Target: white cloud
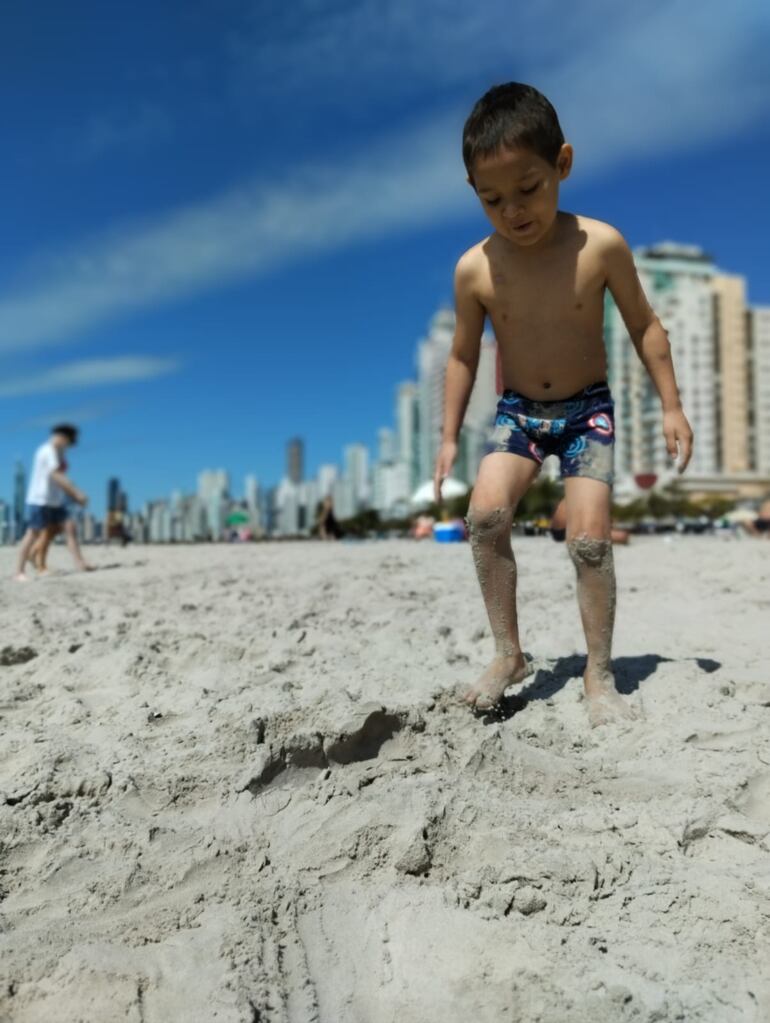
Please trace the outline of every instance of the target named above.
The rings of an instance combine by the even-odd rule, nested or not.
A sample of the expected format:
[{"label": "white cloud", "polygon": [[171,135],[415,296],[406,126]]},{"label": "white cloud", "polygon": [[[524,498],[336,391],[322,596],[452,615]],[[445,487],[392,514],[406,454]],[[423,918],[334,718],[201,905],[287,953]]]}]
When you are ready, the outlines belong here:
[{"label": "white cloud", "polygon": [[553,56],[563,57],[565,40],[574,48],[585,44],[601,18],[604,32],[622,16],[622,6],[610,0],[583,0],[582,4],[567,5],[561,0],[543,0],[514,8],[507,0],[487,0],[481,5],[458,0],[391,0],[387,4],[377,0],[297,0],[279,6],[267,0],[254,0],[244,24],[230,33],[229,44],[236,80],[248,95],[284,95],[289,90],[301,93],[303,104],[311,106],[334,90],[335,105],[354,105],[368,99],[414,92],[421,86],[437,87],[506,71],[506,79],[530,63],[532,53],[543,63]]},{"label": "white cloud", "polygon": [[126,356],[75,361],[25,376],[7,379],[0,383],[0,397],[19,397],[37,394],[81,390],[92,387],[148,380],[172,373],[179,369],[179,364],[175,359],[139,356]]},{"label": "white cloud", "polygon": [[450,118],[427,126],[392,147],[378,147],[344,169],[308,167],[285,186],[268,188],[257,182],[171,214],[152,225],[58,255],[41,284],[14,296],[0,297],[0,351],[11,351],[48,345],[124,311],[156,304],[274,268],[288,261],[416,224],[434,221],[459,206],[459,198],[466,189],[456,148],[457,120]]},{"label": "white cloud", "polygon": [[[466,103],[437,113],[356,155],[340,154],[337,165],[305,166],[280,188],[255,181],[162,217],[151,224],[84,243],[52,260],[34,282],[0,298],[0,352],[50,345],[122,314],[172,301],[324,252],[464,214],[474,209],[458,154]],[[697,9],[683,0],[615,14],[612,32],[598,22],[608,11],[606,3],[592,3],[579,46],[565,32],[578,23],[557,17],[558,9],[547,2],[522,22],[519,12],[492,6],[481,28],[473,27],[464,57],[462,32],[445,23],[452,9],[466,29],[480,12],[441,0],[426,25],[440,35],[432,41],[433,61],[458,63],[466,76],[476,71],[485,39],[495,55],[489,70],[502,67],[509,53],[510,77],[525,65],[528,78],[549,94],[558,109],[567,135],[577,146],[575,183],[627,161],[729,139],[770,113],[770,65],[763,56],[770,41],[767,10],[738,0],[728,10],[716,0],[702,0]],[[416,7],[397,6],[406,26],[391,35],[389,75],[398,75],[402,58],[416,64],[424,49]],[[308,61],[309,84],[322,72],[329,42],[315,41],[314,59]],[[364,4],[370,20],[352,28],[354,38],[366,39],[381,5]],[[310,45],[311,34],[286,43],[293,67],[301,46]],[[365,46],[353,67],[353,78],[367,63],[372,50]],[[549,42],[547,51],[536,47],[538,31]],[[561,44],[560,60],[554,56],[555,39]],[[403,37],[403,53],[394,43]]]}]

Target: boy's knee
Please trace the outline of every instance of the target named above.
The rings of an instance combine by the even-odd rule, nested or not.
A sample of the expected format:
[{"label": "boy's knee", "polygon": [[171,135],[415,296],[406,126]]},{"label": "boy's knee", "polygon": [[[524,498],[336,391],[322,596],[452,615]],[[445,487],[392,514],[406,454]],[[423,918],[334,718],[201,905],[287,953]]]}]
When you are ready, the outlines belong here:
[{"label": "boy's knee", "polygon": [[567,543],[567,547],[570,557],[578,569],[585,566],[596,568],[609,568],[612,564],[612,543],[610,539],[592,537],[586,534],[581,534],[570,539]]},{"label": "boy's knee", "polygon": [[507,531],[509,536],[512,528],[513,509],[504,507],[489,509],[471,506],[465,520],[471,542],[474,543],[493,542]]}]

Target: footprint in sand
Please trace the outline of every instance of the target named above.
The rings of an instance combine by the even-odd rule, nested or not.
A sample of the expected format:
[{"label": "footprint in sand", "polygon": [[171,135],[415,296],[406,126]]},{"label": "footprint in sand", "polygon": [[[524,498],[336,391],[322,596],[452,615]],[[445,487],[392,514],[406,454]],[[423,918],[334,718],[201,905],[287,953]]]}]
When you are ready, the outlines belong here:
[{"label": "footprint in sand", "polygon": [[744,815],[763,823],[770,824],[770,772],[764,772],[754,776],[747,782],[741,798],[737,804]]}]

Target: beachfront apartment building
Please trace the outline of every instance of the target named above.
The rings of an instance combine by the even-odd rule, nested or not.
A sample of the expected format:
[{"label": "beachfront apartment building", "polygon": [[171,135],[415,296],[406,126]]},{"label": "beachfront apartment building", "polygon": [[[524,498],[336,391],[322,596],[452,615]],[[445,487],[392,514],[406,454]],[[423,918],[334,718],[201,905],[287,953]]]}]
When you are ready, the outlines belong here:
[{"label": "beachfront apartment building", "polygon": [[[770,472],[770,310],[748,308],[745,278],[719,271],[710,256],[695,246],[667,242],[635,250],[635,262],[645,292],[669,336],[683,405],[696,437],[689,475],[695,477],[749,477]],[[608,376],[616,401],[616,475],[620,478],[651,472],[665,478],[673,470],[663,441],[660,403],[651,380],[637,356],[613,299],[607,292],[605,314],[605,340],[608,358]]]},{"label": "beachfront apartment building", "polygon": [[746,286],[745,279],[739,276],[720,273],[713,277],[714,299],[713,303],[716,382],[715,406],[717,445],[717,465],[722,472],[728,474],[748,472],[751,467],[750,461],[748,424],[750,407],[748,357]]},{"label": "beachfront apartment building", "polygon": [[[700,474],[714,474],[718,464],[714,398],[716,390],[716,373],[714,343],[714,264],[709,256],[696,247],[666,243],[635,251],[635,260],[640,279],[648,298],[668,333],[684,407],[697,438],[691,470]],[[649,472],[664,476],[671,468],[662,433],[660,403],[653,385],[633,346],[617,307],[607,291],[605,314],[605,342],[607,353],[609,382],[615,398],[616,437],[616,477],[621,478]]]},{"label": "beachfront apartment building", "polygon": [[746,318],[747,325],[746,329],[749,353],[748,365],[749,397],[749,459],[751,467],[762,475],[770,476],[770,306],[749,308]]}]

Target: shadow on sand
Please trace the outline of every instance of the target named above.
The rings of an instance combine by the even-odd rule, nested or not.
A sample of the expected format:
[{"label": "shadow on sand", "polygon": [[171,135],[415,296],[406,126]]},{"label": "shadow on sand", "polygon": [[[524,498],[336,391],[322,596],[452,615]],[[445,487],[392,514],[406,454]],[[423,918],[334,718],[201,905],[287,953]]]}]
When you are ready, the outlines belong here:
[{"label": "shadow on sand", "polygon": [[[485,723],[509,719],[533,701],[550,699],[573,678],[582,677],[587,659],[582,655],[572,655],[557,659],[550,668],[539,668],[531,682],[515,695],[505,696],[496,710],[484,717]],[[674,663],[674,659],[654,654],[613,658],[612,665],[618,691],[625,696],[637,691],[642,683],[654,674],[661,663]],[[682,661],[694,661],[703,672],[711,673],[722,667],[720,662],[706,658],[687,658]]]}]

